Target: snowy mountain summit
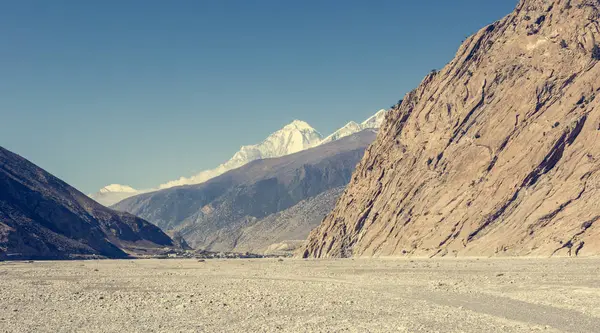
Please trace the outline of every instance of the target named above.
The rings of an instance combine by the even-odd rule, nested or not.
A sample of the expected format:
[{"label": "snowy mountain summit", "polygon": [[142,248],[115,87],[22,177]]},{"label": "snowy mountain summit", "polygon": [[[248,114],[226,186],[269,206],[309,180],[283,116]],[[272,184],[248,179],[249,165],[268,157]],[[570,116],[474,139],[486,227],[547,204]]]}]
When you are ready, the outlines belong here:
[{"label": "snowy mountain summit", "polygon": [[367,129],[378,129],[384,121],[387,110],[383,109],[360,124],[353,121],[350,122],[321,141],[319,145],[331,142],[353,134],[361,131]]},{"label": "snowy mountain summit", "polygon": [[134,195],[184,185],[199,184],[226,172],[240,167],[255,160],[279,157],[295,153],[348,136],[366,129],[378,129],[385,117],[386,110],[381,110],[360,124],[351,122],[325,138],[315,129],[305,122],[300,120],[295,120],[270,135],[262,142],[254,145],[242,146],[239,151],[235,153],[231,159],[215,168],[203,171],[190,177],[184,177],[159,185],[156,189],[144,190],[138,190],[126,185],[113,184],[105,187],[98,192],[89,196],[104,205],[109,206]]},{"label": "snowy mountain summit", "polygon": [[373,129],[378,129],[382,124],[385,119],[386,113],[387,115],[387,110],[383,109],[381,109],[375,114],[366,120],[362,123],[361,124],[362,129],[372,128]]},{"label": "snowy mountain summit", "polygon": [[88,196],[107,207],[112,205],[124,199],[144,192],[145,191],[140,191],[126,185],[115,184],[111,184],[102,188],[97,192]]},{"label": "snowy mountain summit", "polygon": [[322,135],[307,123],[299,120],[294,121],[267,137],[262,143],[255,145],[243,146],[225,165],[234,168],[241,166],[251,161],[259,159],[278,157],[298,152],[308,148],[314,145],[322,140]]},{"label": "snowy mountain summit", "polygon": [[307,123],[299,120],[295,120],[269,136],[261,143],[254,145],[242,146],[239,151],[235,153],[231,159],[214,169],[203,171],[191,177],[181,177],[180,179],[163,184],[158,187],[161,189],[170,188],[175,186],[199,184],[233,169],[237,168],[255,160],[283,156],[298,152],[311,147],[315,145],[322,140],[321,134]]},{"label": "snowy mountain summit", "polygon": [[116,192],[133,193],[137,193],[138,191],[130,186],[117,184],[111,184],[99,190],[99,193],[112,193]]}]

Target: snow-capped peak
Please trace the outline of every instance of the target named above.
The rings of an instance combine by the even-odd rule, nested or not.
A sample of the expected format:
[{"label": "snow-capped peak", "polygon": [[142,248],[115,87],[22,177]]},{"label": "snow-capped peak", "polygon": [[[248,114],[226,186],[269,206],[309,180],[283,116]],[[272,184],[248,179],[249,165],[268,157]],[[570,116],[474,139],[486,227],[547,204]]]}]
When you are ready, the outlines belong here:
[{"label": "snow-capped peak", "polygon": [[294,153],[306,149],[315,145],[322,140],[321,134],[307,123],[299,120],[295,120],[269,136],[259,144],[253,145],[242,146],[239,151],[235,153],[231,159],[214,169],[203,171],[191,177],[182,177],[177,180],[168,182],[159,186],[160,189],[183,185],[198,184],[206,181],[228,171],[242,166],[252,161],[259,159],[278,157]]},{"label": "snow-capped peak", "polygon": [[359,128],[362,126],[357,123],[353,121],[351,121],[347,123],[343,128]]},{"label": "snow-capped peak", "polygon": [[314,128],[304,121],[298,120],[293,120],[292,122],[282,128],[285,129],[295,129],[303,131],[312,131],[317,132]]},{"label": "snow-capped peak", "polygon": [[374,115],[370,117],[366,120],[359,124],[353,121],[350,122],[327,137],[320,142],[319,145],[331,142],[353,134],[361,131],[367,129],[378,129],[381,125],[385,118],[387,111],[388,110],[382,109]]},{"label": "snow-capped peak", "polygon": [[111,184],[101,189],[97,192],[93,194],[87,195],[96,201],[108,207],[126,198],[139,194],[147,192],[147,190],[137,190],[131,187],[126,185],[116,184]]},{"label": "snow-capped peak", "polygon": [[117,184],[111,184],[99,190],[100,193],[123,192],[124,193],[137,193],[138,191],[130,186]]},{"label": "snow-capped peak", "polygon": [[388,110],[382,109],[377,112],[377,113],[366,120],[362,123],[361,122],[361,126],[363,129],[370,128],[379,128],[385,119],[385,116]]},{"label": "snow-capped peak", "polygon": [[385,118],[386,110],[381,110],[360,124],[352,121],[324,139],[320,133],[306,122],[299,120],[294,120],[269,136],[259,144],[243,146],[226,162],[213,169],[203,171],[191,177],[184,177],[159,185],[156,189],[138,190],[126,185],[112,184],[105,187],[98,192],[89,196],[108,207],[128,197],[147,192],[169,188],[176,186],[198,184],[220,175],[228,171],[242,166],[254,160],[278,157],[291,154],[348,136],[366,129],[378,129]]}]

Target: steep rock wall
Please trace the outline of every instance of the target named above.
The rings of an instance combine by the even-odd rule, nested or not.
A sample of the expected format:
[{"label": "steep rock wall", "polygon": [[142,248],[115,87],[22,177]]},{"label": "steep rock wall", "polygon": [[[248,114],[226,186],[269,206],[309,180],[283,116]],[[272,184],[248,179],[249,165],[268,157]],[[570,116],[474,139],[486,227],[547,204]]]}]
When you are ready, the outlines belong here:
[{"label": "steep rock wall", "polygon": [[595,0],[522,0],[511,14],[479,31],[464,42],[451,62],[439,72],[430,74],[390,112],[375,142],[368,148],[347,189],[334,210],[312,234],[297,255],[306,257],[386,256],[415,255],[437,256],[450,255],[600,255],[600,108],[596,96],[600,88],[600,48],[599,2]]}]

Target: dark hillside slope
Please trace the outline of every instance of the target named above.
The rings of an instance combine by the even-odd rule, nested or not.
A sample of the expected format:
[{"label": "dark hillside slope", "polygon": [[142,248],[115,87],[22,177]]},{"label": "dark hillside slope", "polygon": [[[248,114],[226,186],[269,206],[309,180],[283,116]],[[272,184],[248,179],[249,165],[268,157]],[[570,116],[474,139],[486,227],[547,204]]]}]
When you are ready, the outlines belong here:
[{"label": "dark hillside slope", "polygon": [[173,246],[172,240],[158,228],[147,222],[130,214],[113,211],[97,203],[72,187],[23,158],[5,149],[0,146],[0,259],[60,259],[90,257],[124,258],[139,251],[144,252],[165,247]]}]

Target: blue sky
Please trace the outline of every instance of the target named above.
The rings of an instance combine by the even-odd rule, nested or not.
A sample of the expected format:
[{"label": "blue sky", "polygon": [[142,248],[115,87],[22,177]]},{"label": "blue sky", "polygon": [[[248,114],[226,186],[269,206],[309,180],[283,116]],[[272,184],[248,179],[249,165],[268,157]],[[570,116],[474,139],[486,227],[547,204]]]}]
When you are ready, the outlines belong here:
[{"label": "blue sky", "polygon": [[507,14],[516,6],[517,0],[428,0],[412,1],[390,0],[226,0],[214,1],[192,0],[164,1],[160,0],[50,1],[0,1],[0,145],[27,158],[86,193],[92,192],[109,183],[127,184],[139,188],[147,188],[218,165],[228,159],[241,145],[255,143],[294,119],[305,120],[325,135],[351,120],[361,121],[381,108],[387,108],[416,86],[429,71],[443,67],[454,55],[462,39]]}]

